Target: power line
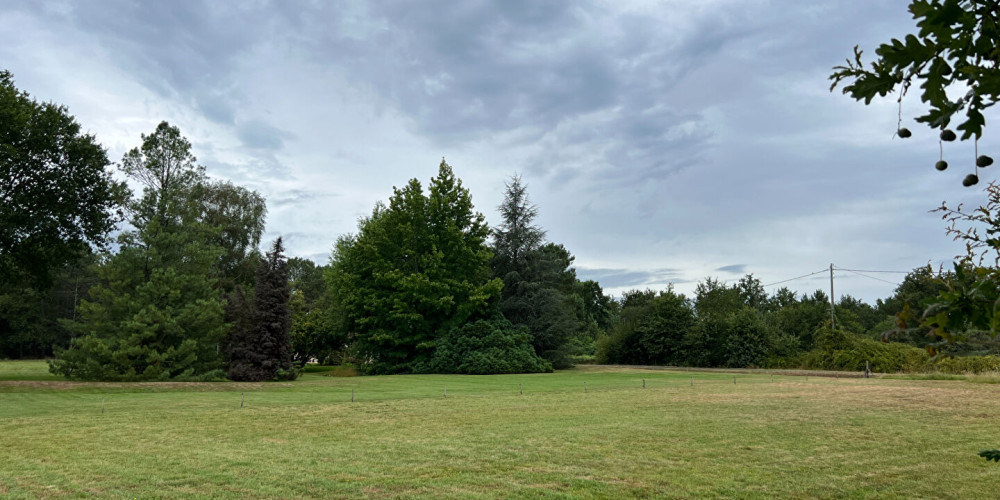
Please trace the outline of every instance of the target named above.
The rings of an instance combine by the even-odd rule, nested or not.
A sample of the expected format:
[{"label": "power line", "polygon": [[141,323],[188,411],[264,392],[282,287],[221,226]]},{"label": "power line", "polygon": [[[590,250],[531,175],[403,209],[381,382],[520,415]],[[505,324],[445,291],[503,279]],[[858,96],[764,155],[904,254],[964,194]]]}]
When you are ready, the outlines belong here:
[{"label": "power line", "polygon": [[822,269],[822,270],[815,272],[796,277],[763,285],[761,287],[766,287],[784,283],[804,278],[812,276],[819,274],[828,272],[828,269]]},{"label": "power line", "polygon": [[839,270],[853,272],[878,273],[904,274],[908,274],[913,271],[899,271],[877,270],[867,270],[849,269],[837,267],[834,267],[834,270]]},{"label": "power line", "polygon": [[875,280],[893,285],[898,285],[898,283],[893,282],[879,278],[871,276],[866,275],[856,271],[850,270],[845,269],[835,268],[835,270],[847,271],[860,276]]}]

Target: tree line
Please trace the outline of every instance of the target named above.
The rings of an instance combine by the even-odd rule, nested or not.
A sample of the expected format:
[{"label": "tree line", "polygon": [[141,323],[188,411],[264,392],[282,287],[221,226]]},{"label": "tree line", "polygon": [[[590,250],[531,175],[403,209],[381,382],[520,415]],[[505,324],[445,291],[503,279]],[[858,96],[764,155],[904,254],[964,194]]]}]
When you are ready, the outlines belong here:
[{"label": "tree line", "polygon": [[[292,379],[303,362],[351,363],[364,373],[455,373],[476,374],[546,372],[584,362],[722,367],[811,367],[855,369],[865,356],[887,370],[913,367],[927,356],[995,353],[995,341],[969,323],[943,326],[938,319],[966,306],[962,291],[976,283],[977,269],[966,261],[947,274],[920,267],[909,274],[891,297],[871,305],[844,295],[833,310],[839,330],[831,330],[829,297],[821,291],[799,296],[785,287],[767,295],[759,280],[749,274],[731,285],[708,277],[689,298],[672,290],[630,290],[617,299],[605,294],[599,283],[577,277],[572,253],[536,224],[539,209],[529,199],[526,185],[516,175],[507,183],[496,227],[490,227],[450,165],[443,159],[427,184],[411,179],[359,221],[356,232],[337,238],[328,264],[286,257],[280,237],[261,253],[267,203],[257,191],[208,177],[179,129],[163,121],[120,160],[118,171],[140,189],[136,193],[114,176],[105,150],[59,105],[39,103],[14,87],[12,75],[0,72],[0,176],[11,181],[0,185],[2,234],[0,241],[0,358],[51,357],[50,370],[72,379],[117,380]],[[961,212],[943,208],[952,220],[964,220]]]},{"label": "tree line", "polygon": [[[416,178],[394,192],[387,204],[379,203],[353,234],[337,239],[330,264],[322,267],[301,258],[285,259],[280,237],[263,256],[258,249],[266,218],[266,201],[254,190],[209,178],[180,131],[164,121],[123,157],[117,169],[141,190],[133,194],[126,183],[115,179],[105,149],[85,133],[63,106],[37,102],[15,87],[10,72],[2,72],[0,101],[3,175],[14,180],[0,192],[7,203],[1,214],[4,230],[0,258],[3,274],[0,292],[0,357],[52,357],[51,370],[68,378],[114,380],[210,379],[260,380],[295,377],[294,361],[351,361],[370,373],[446,372],[463,373],[539,372],[571,365],[571,356],[591,351],[598,331],[593,304],[608,304],[597,283],[577,280],[569,251],[559,245],[543,243],[540,231],[517,213],[494,232],[474,209],[469,192],[443,160],[426,193]],[[508,187],[524,195],[519,178]]]}]

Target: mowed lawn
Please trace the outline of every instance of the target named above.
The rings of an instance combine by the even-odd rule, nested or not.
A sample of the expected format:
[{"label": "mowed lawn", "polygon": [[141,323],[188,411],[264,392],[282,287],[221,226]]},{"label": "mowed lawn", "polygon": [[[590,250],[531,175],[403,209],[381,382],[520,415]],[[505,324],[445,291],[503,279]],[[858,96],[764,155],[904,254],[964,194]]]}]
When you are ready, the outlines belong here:
[{"label": "mowed lawn", "polygon": [[590,367],[539,375],[331,377],[311,373],[292,383],[175,383],[103,384],[66,382],[47,374],[43,362],[0,362],[0,498],[98,497],[147,498],[389,498],[401,497],[600,498],[643,497],[682,498],[996,498],[1000,491],[1000,466],[975,455],[980,449],[1000,447],[1000,385],[951,380],[844,379],[756,374],[734,374]]}]

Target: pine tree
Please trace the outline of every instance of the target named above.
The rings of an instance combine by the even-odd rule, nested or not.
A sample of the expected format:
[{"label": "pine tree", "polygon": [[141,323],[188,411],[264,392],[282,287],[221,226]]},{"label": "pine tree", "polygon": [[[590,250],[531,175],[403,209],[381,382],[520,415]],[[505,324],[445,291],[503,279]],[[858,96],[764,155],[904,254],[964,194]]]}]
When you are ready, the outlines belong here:
[{"label": "pine tree", "polygon": [[51,363],[50,370],[71,378],[113,380],[151,380],[221,376],[221,358],[217,351],[226,331],[222,302],[216,285],[215,270],[223,249],[215,244],[219,230],[201,221],[199,205],[189,195],[192,189],[204,180],[204,169],[196,165],[188,143],[175,128],[164,122],[149,136],[143,134],[143,145],[127,153],[123,161],[123,170],[144,187],[142,196],[130,204],[132,230],[123,232],[119,238],[120,250],[98,269],[100,283],[88,292],[88,299],[81,301],[78,311],[79,320],[65,322],[78,336],[67,350],[56,350],[57,359]]},{"label": "pine tree", "polygon": [[[294,379],[296,374],[291,362],[291,313],[289,307],[290,289],[288,279],[289,272],[287,262],[283,253],[282,240],[279,236],[265,258],[261,258],[256,271],[253,304],[250,314],[253,320],[248,328],[235,328],[228,344],[229,369],[228,375],[232,380],[249,381],[260,381],[278,378]],[[239,308],[238,300],[233,303],[235,308]]]}]

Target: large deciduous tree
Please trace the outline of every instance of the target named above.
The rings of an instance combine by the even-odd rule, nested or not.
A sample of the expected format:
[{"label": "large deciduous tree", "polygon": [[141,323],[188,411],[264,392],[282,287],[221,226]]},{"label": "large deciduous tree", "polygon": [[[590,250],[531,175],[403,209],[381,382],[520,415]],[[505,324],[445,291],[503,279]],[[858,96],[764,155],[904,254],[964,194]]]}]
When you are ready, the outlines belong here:
[{"label": "large deciduous tree", "polygon": [[293,360],[300,362],[308,362],[313,358],[322,363],[341,361],[348,345],[342,330],[339,326],[342,313],[337,297],[328,291],[325,276],[328,266],[316,266],[311,260],[294,257],[288,260],[289,274],[289,282],[291,289],[290,305],[292,317],[291,337]]},{"label": "large deciduous tree", "polygon": [[15,87],[11,73],[0,70],[0,202],[0,288],[17,283],[47,286],[53,271],[80,258],[92,245],[101,246],[120,217],[120,207],[128,194],[125,185],[112,179],[106,152],[91,135],[81,133],[81,128],[64,106],[37,102]]},{"label": "large deciduous tree", "polygon": [[668,364],[688,364],[683,356],[685,337],[696,325],[695,312],[689,300],[669,287],[662,292],[633,290],[625,293],[622,299],[622,307],[619,320],[606,335],[598,339],[596,356],[599,363],[645,364],[657,365]]},{"label": "large deciduous tree", "polygon": [[[917,22],[918,32],[880,45],[875,52],[877,57],[868,67],[863,63],[861,50],[855,46],[853,58],[849,58],[844,66],[836,66],[830,78],[833,82],[831,90],[842,84],[844,93],[868,105],[874,98],[897,92],[900,105],[912,86],[917,83],[921,90],[920,99],[927,107],[915,120],[940,131],[940,140],[947,141],[981,138],[986,124],[984,111],[993,106],[1000,97],[1000,8],[995,0],[912,0],[908,8]],[[988,166],[993,160],[987,157],[975,157],[976,167]],[[969,174],[963,182],[967,187],[978,182],[977,174]],[[949,129],[952,120],[964,113],[956,127],[960,135]],[[898,135],[904,139],[912,133],[900,124]],[[948,167],[943,156],[936,166],[941,171]]]},{"label": "large deciduous tree", "polygon": [[333,257],[330,282],[344,310],[344,329],[353,336],[354,345],[365,370],[371,373],[394,373],[430,370],[429,363],[439,339],[454,328],[491,316],[492,303],[499,295],[503,282],[491,278],[489,264],[492,253],[485,244],[489,231],[482,214],[475,212],[468,191],[455,176],[450,166],[442,160],[437,176],[431,180],[427,195],[416,178],[402,188],[396,188],[387,206],[378,204],[370,216],[360,221],[357,234],[339,239]]},{"label": "large deciduous tree", "polygon": [[265,200],[262,195],[257,192],[227,181],[203,182],[192,192],[192,196],[201,209],[200,220],[210,226],[219,228],[215,243],[224,250],[217,265],[217,273],[220,279],[219,286],[225,291],[229,291],[238,286],[250,286],[254,283],[255,270],[260,258],[258,248],[265,226],[267,210]]}]

